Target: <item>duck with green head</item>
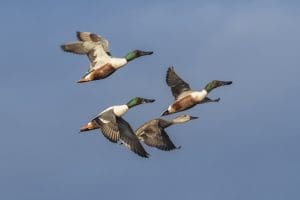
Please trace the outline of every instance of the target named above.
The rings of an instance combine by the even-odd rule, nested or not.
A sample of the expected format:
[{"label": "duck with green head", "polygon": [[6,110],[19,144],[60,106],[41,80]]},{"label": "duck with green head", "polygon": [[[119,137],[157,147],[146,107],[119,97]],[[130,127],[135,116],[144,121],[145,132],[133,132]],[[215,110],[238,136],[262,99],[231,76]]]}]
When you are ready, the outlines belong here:
[{"label": "duck with green head", "polygon": [[170,67],[167,71],[166,80],[168,86],[170,87],[175,100],[171,105],[169,105],[168,109],[162,113],[162,115],[166,115],[186,110],[193,107],[198,104],[201,104],[211,102],[219,102],[220,98],[215,99],[211,99],[206,96],[214,89],[223,86],[232,84],[232,81],[225,81],[215,80],[208,83],[205,87],[205,88],[200,91],[195,91],[191,89],[188,83],[187,83],[177,75],[174,69],[174,67]]},{"label": "duck with green head", "polygon": [[77,37],[79,41],[67,43],[60,46],[65,52],[69,52],[77,54],[86,55],[88,56],[90,63],[89,71],[77,82],[80,83],[92,81],[106,78],[112,74],[117,70],[124,66],[129,62],[139,57],[153,54],[153,51],[147,51],[135,50],[127,53],[125,57],[121,58],[112,57],[109,50],[109,44],[107,40],[101,36],[93,33],[87,32],[77,32]]},{"label": "duck with green head", "polygon": [[146,103],[151,103],[155,101],[154,99],[147,99],[139,97],[135,97],[125,104],[112,106],[106,109],[101,112],[93,119],[85,125],[80,128],[80,132],[84,132],[96,129],[100,129],[103,135],[110,141],[114,143],[120,142],[132,151],[140,156],[144,157],[148,157],[149,154],[145,151],[128,122],[125,121],[122,117],[128,110],[138,105]]}]

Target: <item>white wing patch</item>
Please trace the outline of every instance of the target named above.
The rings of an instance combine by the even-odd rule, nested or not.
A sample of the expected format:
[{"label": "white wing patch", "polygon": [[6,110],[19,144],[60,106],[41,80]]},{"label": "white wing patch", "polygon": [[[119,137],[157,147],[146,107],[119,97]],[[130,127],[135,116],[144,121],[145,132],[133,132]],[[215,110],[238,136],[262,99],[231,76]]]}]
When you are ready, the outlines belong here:
[{"label": "white wing patch", "polygon": [[[112,109],[114,114],[119,117],[125,114],[128,110],[129,109],[127,105],[126,104],[124,105],[118,105],[112,106],[107,108],[97,115],[97,116],[101,116],[104,113]],[[102,121],[105,123],[107,122]]]},{"label": "white wing patch", "polygon": [[100,118],[99,118],[104,124],[105,122],[105,124],[110,122],[110,121]]}]

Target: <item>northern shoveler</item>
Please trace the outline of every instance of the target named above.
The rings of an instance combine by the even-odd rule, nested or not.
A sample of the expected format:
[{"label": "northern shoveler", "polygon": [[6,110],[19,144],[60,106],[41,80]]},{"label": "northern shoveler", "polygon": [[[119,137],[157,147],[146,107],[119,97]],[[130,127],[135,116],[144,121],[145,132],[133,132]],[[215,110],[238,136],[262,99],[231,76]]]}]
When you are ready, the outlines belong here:
[{"label": "northern shoveler", "polygon": [[208,93],[212,91],[214,89],[221,86],[227,85],[231,85],[233,81],[223,81],[215,80],[208,83],[205,87],[205,88],[200,91],[195,91],[191,89],[188,83],[187,83],[177,75],[174,69],[174,67],[170,67],[167,71],[166,79],[167,85],[172,88],[171,89],[172,93],[175,98],[175,101],[170,105],[169,106],[167,110],[162,113],[162,115],[167,115],[169,114],[178,112],[183,111],[195,106],[195,105],[210,102],[217,102],[221,99],[219,98],[214,100],[207,97]]},{"label": "northern shoveler", "polygon": [[92,81],[106,78],[129,62],[139,57],[147,55],[150,55],[154,52],[148,51],[135,50],[128,53],[125,57],[121,58],[112,57],[109,51],[109,43],[106,39],[99,35],[93,33],[87,32],[77,32],[77,37],[79,41],[73,42],[68,43],[61,45],[62,51],[69,52],[77,54],[87,55],[89,59],[90,63],[89,71],[77,82],[80,83]]},{"label": "northern shoveler", "polygon": [[136,130],[135,133],[139,139],[149,146],[157,148],[161,150],[168,151],[180,148],[180,146],[176,147],[171,140],[165,130],[168,127],[175,124],[184,123],[194,119],[197,119],[199,117],[195,117],[188,115],[183,114],[171,120],[161,119],[162,118],[153,119],[145,123]]},{"label": "northern shoveler", "polygon": [[148,99],[136,97],[132,99],[127,103],[128,104],[111,106],[100,113],[93,119],[85,125],[80,128],[80,132],[83,132],[95,129],[100,129],[104,136],[110,141],[114,143],[121,142],[125,146],[135,153],[142,157],[148,157],[149,155],[140,143],[137,137],[128,122],[127,122],[121,117],[131,108],[138,105],[145,103],[151,103],[155,101],[154,99]]}]

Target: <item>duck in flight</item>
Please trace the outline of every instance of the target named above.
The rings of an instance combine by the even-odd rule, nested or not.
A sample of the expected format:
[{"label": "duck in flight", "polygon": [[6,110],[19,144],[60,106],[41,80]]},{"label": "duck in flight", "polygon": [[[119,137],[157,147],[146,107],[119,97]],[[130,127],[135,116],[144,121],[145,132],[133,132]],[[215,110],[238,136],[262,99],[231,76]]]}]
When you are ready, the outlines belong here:
[{"label": "duck in flight", "polygon": [[63,51],[72,53],[76,54],[87,55],[89,59],[90,63],[89,71],[77,82],[82,83],[97,80],[106,78],[125,65],[129,62],[139,57],[153,54],[153,51],[147,51],[135,50],[128,53],[125,57],[121,58],[112,57],[109,50],[109,43],[106,39],[99,35],[93,33],[87,32],[77,32],[77,37],[78,41],[68,43],[61,45]]},{"label": "duck in flight", "polygon": [[167,71],[166,80],[168,86],[170,87],[175,100],[167,109],[167,110],[162,113],[162,116],[186,110],[193,107],[198,104],[201,104],[211,102],[219,102],[220,98],[215,99],[211,99],[206,96],[214,89],[225,85],[231,85],[233,81],[223,81],[215,80],[210,82],[200,91],[196,91],[191,89],[188,83],[187,83],[177,75],[174,69],[174,67],[170,67]]},{"label": "duck in flight", "polygon": [[146,103],[151,103],[155,101],[154,99],[147,99],[139,97],[135,97],[127,103],[123,105],[118,105],[112,106],[106,109],[100,113],[93,119],[85,125],[80,128],[80,132],[83,132],[95,129],[100,129],[102,133],[110,142],[115,143],[119,142],[128,148],[135,153],[142,157],[148,157],[149,155],[145,150],[139,141],[133,130],[128,122],[121,117],[130,109],[135,106]]},{"label": "duck in flight", "polygon": [[180,146],[176,147],[169,137],[165,129],[170,126],[177,124],[184,123],[194,119],[197,119],[199,117],[195,117],[188,115],[183,114],[171,120],[161,119],[162,118],[153,119],[145,123],[136,130],[135,133],[139,140],[143,142],[149,146],[157,148],[161,150],[168,151],[180,148]]}]

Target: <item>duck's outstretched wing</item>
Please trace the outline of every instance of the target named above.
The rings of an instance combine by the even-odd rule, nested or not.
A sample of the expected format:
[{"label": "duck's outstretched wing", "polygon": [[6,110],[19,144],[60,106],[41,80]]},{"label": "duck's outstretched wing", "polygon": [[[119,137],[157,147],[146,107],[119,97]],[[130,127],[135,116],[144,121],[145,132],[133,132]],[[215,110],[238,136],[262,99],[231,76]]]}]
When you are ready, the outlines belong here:
[{"label": "duck's outstretched wing", "polygon": [[139,141],[139,140],[135,134],[134,133],[131,127],[127,121],[120,117],[117,117],[118,129],[119,127],[120,135],[120,139],[124,145],[125,146],[135,153],[142,157],[148,158],[149,156],[149,155],[145,150]]},{"label": "duck's outstretched wing", "polygon": [[103,135],[110,141],[114,143],[116,143],[119,141],[120,137],[119,129],[118,126],[115,114],[114,114],[112,109],[110,110],[105,112],[93,119],[99,126]]},{"label": "duck's outstretched wing", "polygon": [[108,47],[109,45],[108,41],[99,35],[87,32],[77,32],[76,34],[79,41],[66,43],[62,45],[61,46],[61,47],[63,51],[77,54],[86,55],[88,56],[90,63],[89,71],[90,71],[95,68],[101,67],[106,64],[110,61],[110,55]]},{"label": "duck's outstretched wing", "polygon": [[100,35],[89,32],[81,32],[77,31],[76,34],[76,35],[78,39],[78,40],[83,41],[89,41],[97,43],[101,43],[100,44],[103,48],[105,52],[109,53],[109,44],[108,40],[101,36]]},{"label": "duck's outstretched wing", "polygon": [[175,99],[179,98],[177,97],[184,92],[189,91],[191,91],[191,89],[188,83],[187,83],[177,75],[175,71],[173,66],[168,68],[166,76],[166,81],[168,86],[171,87],[171,90],[174,97]]},{"label": "duck's outstretched wing", "polygon": [[167,133],[166,133],[164,129],[161,129],[161,134],[157,138],[156,140],[157,144],[156,148],[160,149],[161,150],[168,151],[173,150],[178,148],[180,147],[176,147],[169,137]]},{"label": "duck's outstretched wing", "polygon": [[100,67],[106,64],[110,61],[110,56],[106,53],[101,45],[97,43],[89,41],[77,41],[75,42],[66,43],[62,45],[61,46],[62,50],[66,52],[83,55],[87,55],[89,59],[90,63],[89,70],[90,71],[94,68]]},{"label": "duck's outstretched wing", "polygon": [[173,143],[163,128],[158,127],[158,120],[147,123],[147,125],[143,126],[136,131],[136,132],[143,140],[146,145],[157,148],[161,150],[168,151],[175,149],[177,149],[177,148]]},{"label": "duck's outstretched wing", "polygon": [[62,50],[66,52],[72,53],[79,54],[83,55],[88,54],[89,51],[94,48],[96,44],[92,43],[93,42],[89,42],[75,41],[77,42],[72,42],[66,43],[62,45],[61,46]]}]

